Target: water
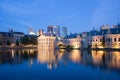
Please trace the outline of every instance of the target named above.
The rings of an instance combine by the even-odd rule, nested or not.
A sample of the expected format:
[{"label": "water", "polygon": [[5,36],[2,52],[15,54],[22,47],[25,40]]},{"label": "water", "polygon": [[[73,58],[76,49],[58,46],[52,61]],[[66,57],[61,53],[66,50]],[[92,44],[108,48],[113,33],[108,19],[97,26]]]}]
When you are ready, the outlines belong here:
[{"label": "water", "polygon": [[32,50],[8,50],[0,51],[0,80],[107,80],[120,80],[120,52],[118,51],[110,51],[112,52],[106,51],[84,51],[74,50],[69,52],[62,50],[57,51],[51,50],[44,50],[38,49],[40,50],[36,50],[30,49]]}]

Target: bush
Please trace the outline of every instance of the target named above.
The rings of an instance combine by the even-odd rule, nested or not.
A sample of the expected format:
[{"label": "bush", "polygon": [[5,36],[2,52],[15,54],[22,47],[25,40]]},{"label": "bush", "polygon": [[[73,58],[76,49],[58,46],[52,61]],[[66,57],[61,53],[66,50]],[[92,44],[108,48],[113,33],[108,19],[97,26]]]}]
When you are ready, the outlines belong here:
[{"label": "bush", "polygon": [[6,45],[11,45],[10,41],[8,41],[10,40],[6,41]]}]

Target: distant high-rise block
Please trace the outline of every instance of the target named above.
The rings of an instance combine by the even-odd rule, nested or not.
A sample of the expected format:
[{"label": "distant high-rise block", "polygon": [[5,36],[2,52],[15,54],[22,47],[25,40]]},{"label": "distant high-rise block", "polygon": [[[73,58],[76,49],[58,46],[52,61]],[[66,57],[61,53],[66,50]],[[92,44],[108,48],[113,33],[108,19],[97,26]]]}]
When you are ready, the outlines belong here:
[{"label": "distant high-rise block", "polygon": [[47,31],[51,36],[53,33],[53,26],[48,26]]},{"label": "distant high-rise block", "polygon": [[55,35],[58,36],[60,36],[60,26],[54,26],[53,30]]},{"label": "distant high-rise block", "polygon": [[67,27],[62,27],[62,37],[66,37],[67,35]]}]

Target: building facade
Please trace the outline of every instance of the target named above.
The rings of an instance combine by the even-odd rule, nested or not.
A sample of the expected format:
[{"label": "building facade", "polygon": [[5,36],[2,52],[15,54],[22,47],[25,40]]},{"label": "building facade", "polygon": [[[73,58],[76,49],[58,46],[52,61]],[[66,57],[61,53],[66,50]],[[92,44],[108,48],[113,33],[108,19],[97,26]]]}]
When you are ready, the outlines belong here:
[{"label": "building facade", "polygon": [[82,37],[81,42],[81,46],[82,44],[81,48],[88,48],[88,32],[82,32],[81,35],[81,39]]},{"label": "building facade", "polygon": [[79,34],[70,34],[72,35],[67,35],[62,41],[64,45],[70,45],[74,47],[72,48],[81,48],[81,38]]},{"label": "building facade", "polygon": [[0,32],[0,44],[3,45],[13,44],[14,42],[14,38],[12,34],[7,32]]},{"label": "building facade", "polygon": [[92,31],[92,35],[90,31],[89,33],[91,34],[88,36],[88,46],[90,46],[92,48],[120,48],[120,26],[114,26],[111,28],[110,29],[108,25],[106,26],[102,25],[102,28],[101,26],[100,31]]},{"label": "building facade", "polygon": [[88,39],[88,47],[95,48],[103,48],[102,42],[103,36],[97,35],[95,36],[89,36]]},{"label": "building facade", "polygon": [[45,49],[54,49],[55,41],[55,37],[53,36],[47,36],[42,34],[42,29],[39,33],[38,40],[38,48],[40,49],[44,48]]},{"label": "building facade", "polygon": [[17,40],[20,44],[21,41],[21,38],[24,37],[24,33],[22,32],[14,32],[13,34],[14,38],[14,42],[15,44]]}]

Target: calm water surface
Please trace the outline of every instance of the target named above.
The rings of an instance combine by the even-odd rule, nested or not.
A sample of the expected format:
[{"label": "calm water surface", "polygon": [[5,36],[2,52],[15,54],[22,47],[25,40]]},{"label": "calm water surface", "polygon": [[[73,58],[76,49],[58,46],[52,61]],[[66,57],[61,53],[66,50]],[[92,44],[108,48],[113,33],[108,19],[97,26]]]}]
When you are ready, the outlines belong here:
[{"label": "calm water surface", "polygon": [[62,50],[56,51],[52,50],[48,50],[42,49],[36,50],[30,49],[32,50],[0,50],[0,80],[120,80],[120,52],[118,51],[108,52],[110,51],[84,51],[74,50],[70,52],[69,52]]}]

